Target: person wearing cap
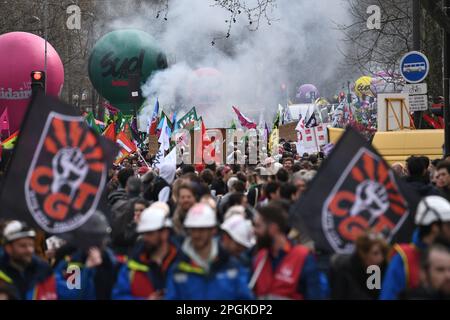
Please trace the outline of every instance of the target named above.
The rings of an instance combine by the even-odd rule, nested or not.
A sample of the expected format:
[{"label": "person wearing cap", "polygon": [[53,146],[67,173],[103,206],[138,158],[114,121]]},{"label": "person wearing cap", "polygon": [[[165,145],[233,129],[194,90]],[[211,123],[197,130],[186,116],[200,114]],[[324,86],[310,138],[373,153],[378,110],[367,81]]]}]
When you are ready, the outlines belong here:
[{"label": "person wearing cap", "polygon": [[219,245],[219,241],[215,238],[217,223],[216,213],[205,203],[198,203],[189,210],[183,225],[187,229],[188,235],[182,245],[180,255],[176,262],[169,271],[166,299],[171,300],[232,300],[253,299],[252,294],[247,285],[249,272],[236,259],[232,257]]},{"label": "person wearing cap", "polygon": [[54,273],[49,265],[35,254],[35,239],[36,235],[35,231],[22,222],[14,220],[7,223],[3,232],[4,240],[4,252],[0,259],[0,285],[9,288],[13,291],[12,295],[20,299],[57,300],[56,284]]},{"label": "person wearing cap", "polygon": [[380,296],[380,300],[389,300],[396,299],[406,290],[416,289],[420,283],[420,258],[422,253],[432,244],[437,241],[450,244],[450,203],[445,199],[439,196],[427,196],[421,200],[417,208],[415,219],[416,229],[411,243],[397,244],[394,245],[389,264],[382,284]]},{"label": "person wearing cap", "polygon": [[253,247],[255,243],[252,222],[245,218],[245,211],[241,214],[233,214],[224,221],[221,226],[222,233],[221,240],[222,247],[232,256],[236,258],[244,265],[250,267],[251,265],[251,258],[246,255]]},{"label": "person wearing cap", "polygon": [[264,175],[269,176],[273,176],[276,174],[277,170],[275,167],[276,161],[273,157],[268,157],[264,160],[263,164],[264,166],[263,171]]},{"label": "person wearing cap", "polygon": [[166,284],[166,276],[168,270],[177,257],[177,248],[170,242],[170,234],[171,222],[168,216],[169,212],[169,208],[167,204],[162,202],[156,202],[143,211],[137,226],[137,231],[141,239],[136,245],[132,256],[128,263],[121,268],[112,294],[113,299],[127,300],[134,299],[161,299],[164,295]]},{"label": "person wearing cap", "polygon": [[114,253],[107,245],[111,230],[110,226],[102,212],[96,211],[82,226],[72,232],[59,235],[70,244],[73,248],[72,252],[68,254],[59,262],[55,268],[55,272],[57,285],[58,298],[62,300],[107,300],[111,299],[111,293],[117,274],[117,270],[119,265]]}]

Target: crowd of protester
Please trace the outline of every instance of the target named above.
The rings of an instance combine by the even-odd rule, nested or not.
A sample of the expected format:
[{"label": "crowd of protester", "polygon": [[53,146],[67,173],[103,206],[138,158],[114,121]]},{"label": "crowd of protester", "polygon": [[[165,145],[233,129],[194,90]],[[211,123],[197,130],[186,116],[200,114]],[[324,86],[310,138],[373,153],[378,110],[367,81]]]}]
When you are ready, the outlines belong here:
[{"label": "crowd of protester", "polygon": [[[157,169],[150,168],[136,156],[130,156],[110,170],[107,191],[108,211],[95,213],[89,222],[99,240],[97,246],[85,247],[67,239],[47,235],[19,221],[2,221],[0,232],[3,240],[0,250],[0,299],[243,299],[450,299],[450,163],[450,159],[431,160],[426,157],[412,155],[405,164],[397,163],[391,167],[422,199],[415,214],[416,230],[410,244],[390,244],[380,235],[368,230],[355,241],[355,251],[351,254],[325,254],[317,250],[310,234],[293,226],[290,218],[291,206],[304,195],[324,159],[323,153],[300,155],[286,142],[280,158],[269,158],[259,165],[181,165],[176,168],[163,164]],[[380,271],[380,286],[368,286],[368,266],[377,266]]]}]

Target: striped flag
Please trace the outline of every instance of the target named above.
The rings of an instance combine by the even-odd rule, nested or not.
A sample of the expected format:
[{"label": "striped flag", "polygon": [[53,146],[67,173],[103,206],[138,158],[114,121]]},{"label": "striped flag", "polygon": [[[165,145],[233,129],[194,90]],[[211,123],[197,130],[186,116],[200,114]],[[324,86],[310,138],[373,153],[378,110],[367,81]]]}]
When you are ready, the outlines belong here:
[{"label": "striped flag", "polygon": [[129,154],[137,151],[137,147],[127,136],[122,130],[117,136],[116,141],[116,143],[120,146],[121,150],[120,149],[120,154],[124,155],[128,155]]},{"label": "striped flag", "polygon": [[257,124],[252,121],[240,112],[236,107],[232,106],[233,109],[237,115],[241,125],[246,128],[249,129],[256,129],[257,125]]}]

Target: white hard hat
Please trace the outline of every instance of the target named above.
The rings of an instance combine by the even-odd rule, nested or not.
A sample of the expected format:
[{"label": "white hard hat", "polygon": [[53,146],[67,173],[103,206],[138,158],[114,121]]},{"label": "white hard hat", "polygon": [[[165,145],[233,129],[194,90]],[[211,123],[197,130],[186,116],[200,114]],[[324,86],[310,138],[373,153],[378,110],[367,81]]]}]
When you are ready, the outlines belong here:
[{"label": "white hard hat", "polygon": [[415,220],[416,225],[423,226],[427,226],[437,221],[448,222],[450,221],[450,204],[445,198],[438,196],[428,196],[422,199],[418,205],[416,213]]},{"label": "white hard hat", "polygon": [[167,213],[164,209],[153,205],[143,211],[136,229],[137,233],[143,233],[147,232],[156,231],[166,227],[171,227]]},{"label": "white hard hat", "polygon": [[3,231],[3,232],[6,242],[12,242],[12,241],[24,238],[34,238],[36,235],[35,231],[27,226],[26,224],[20,221],[15,220],[8,222]]},{"label": "white hard hat", "polygon": [[273,174],[276,174],[283,166],[281,163],[277,162],[276,163],[275,161],[274,166]]},{"label": "white hard hat", "polygon": [[245,211],[245,207],[240,205],[236,205],[231,207],[225,212],[224,218],[225,220],[229,218],[234,215],[240,215],[244,217],[245,217],[246,213]]},{"label": "white hard hat", "polygon": [[241,245],[247,248],[251,248],[255,244],[255,240],[253,231],[253,227],[251,222],[240,215],[234,215],[229,218],[225,220],[223,224],[221,225],[221,229],[228,233],[231,238],[236,242]]},{"label": "white hard hat", "polygon": [[211,228],[217,225],[216,215],[214,211],[211,207],[204,203],[198,203],[193,206],[188,212],[186,217],[184,221],[184,227],[189,228]]},{"label": "white hard hat", "polygon": [[264,165],[268,165],[274,163],[275,161],[273,157],[267,157],[264,161]]},{"label": "white hard hat", "polygon": [[160,201],[158,201],[151,204],[150,208],[160,208],[167,214],[165,215],[169,215],[170,211],[170,209],[167,203]]}]

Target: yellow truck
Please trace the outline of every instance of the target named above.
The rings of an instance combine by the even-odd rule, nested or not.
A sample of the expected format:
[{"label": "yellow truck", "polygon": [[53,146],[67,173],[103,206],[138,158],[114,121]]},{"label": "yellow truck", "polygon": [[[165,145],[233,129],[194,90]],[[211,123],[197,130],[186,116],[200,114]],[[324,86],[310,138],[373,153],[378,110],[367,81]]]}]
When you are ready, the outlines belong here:
[{"label": "yellow truck", "polygon": [[[380,153],[388,163],[392,164],[396,162],[404,163],[407,158],[412,155],[424,155],[430,158],[430,160],[438,159],[443,157],[444,131],[443,129],[426,129],[422,130],[408,130],[381,132],[376,132],[372,142],[372,144]],[[328,128],[329,142],[335,144],[338,140],[344,131],[344,129],[334,128]]]}]

